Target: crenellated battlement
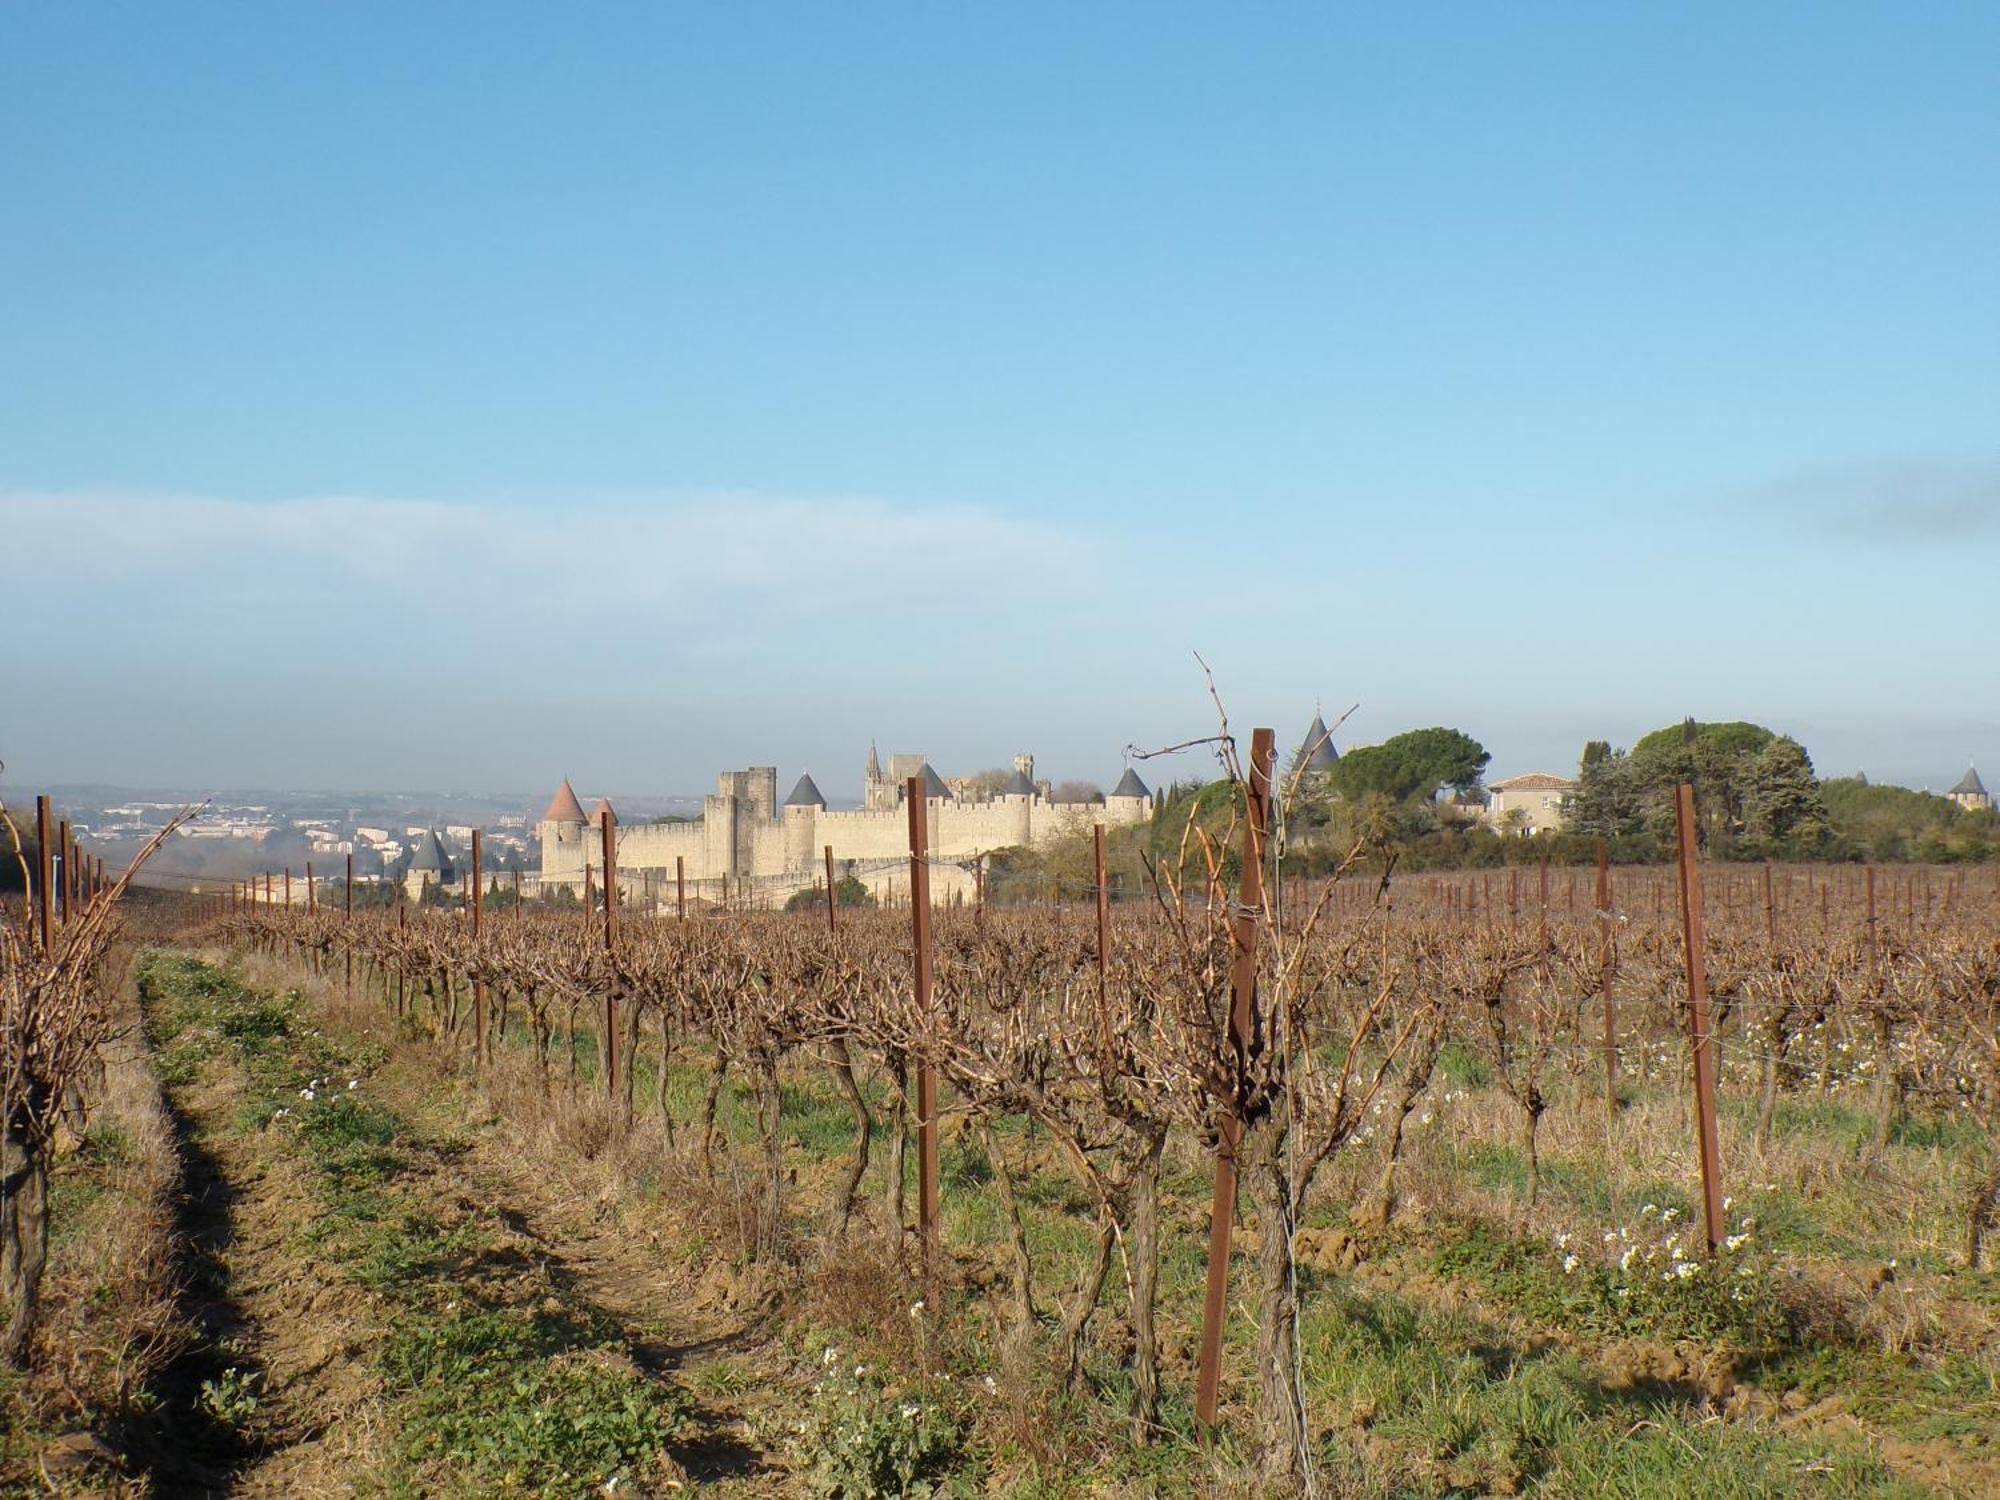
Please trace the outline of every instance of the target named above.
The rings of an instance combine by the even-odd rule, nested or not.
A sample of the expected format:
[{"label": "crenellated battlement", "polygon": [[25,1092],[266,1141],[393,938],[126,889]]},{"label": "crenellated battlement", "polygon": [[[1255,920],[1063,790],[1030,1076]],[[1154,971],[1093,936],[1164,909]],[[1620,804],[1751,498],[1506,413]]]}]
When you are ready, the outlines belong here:
[{"label": "crenellated battlement", "polygon": [[[831,846],[837,866],[892,889],[909,852],[905,784],[882,773],[871,750],[866,807],[830,811],[816,798],[799,806],[778,804],[776,767],[753,767],[719,773],[717,793],[705,799],[701,822],[618,826],[614,846],[622,880],[638,880],[650,888],[680,872],[696,891],[736,887],[773,894],[809,887],[822,878],[824,851]],[[1155,807],[1151,794],[1110,796],[1102,803],[1053,803],[1038,789],[964,802],[946,793],[926,799],[931,858],[967,869],[984,854],[1086,832],[1096,822],[1113,828],[1148,821]],[[542,821],[542,885],[581,888],[587,871],[601,871],[601,843],[596,827],[571,816]],[[891,767],[913,775],[925,772],[941,792],[945,786],[921,756],[891,756]],[[1030,773],[1034,758],[1025,754],[1015,757],[1016,773]],[[551,812],[568,812],[576,804],[558,799]],[[949,878],[941,888],[959,889]]]}]

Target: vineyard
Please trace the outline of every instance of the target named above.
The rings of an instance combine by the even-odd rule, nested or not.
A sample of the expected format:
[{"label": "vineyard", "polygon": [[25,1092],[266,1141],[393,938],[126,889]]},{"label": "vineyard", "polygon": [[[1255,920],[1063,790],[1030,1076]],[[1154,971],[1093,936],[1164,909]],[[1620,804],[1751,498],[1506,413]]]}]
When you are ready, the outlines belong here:
[{"label": "vineyard", "polygon": [[[402,1493],[665,1493],[706,1482],[738,1494],[1993,1494],[2000,1486],[2000,1286],[1990,1241],[2000,1203],[2000,885],[1990,870],[1716,867],[1695,873],[1691,923],[1677,869],[1538,870],[1402,879],[1358,857],[1327,882],[1287,877],[1277,852],[1190,827],[1179,861],[1143,889],[1056,907],[929,908],[877,910],[637,912],[612,899],[561,914],[490,896],[456,909],[211,902],[138,964],[158,1069],[185,1113],[229,1074],[228,1146],[285,1174],[292,1220],[373,1373],[348,1400],[385,1434],[361,1463]],[[216,1473],[236,1473],[305,1424],[283,1399],[285,1356],[244,1346],[202,1367]],[[541,1265],[543,1297],[522,1299],[522,1263]]]}]

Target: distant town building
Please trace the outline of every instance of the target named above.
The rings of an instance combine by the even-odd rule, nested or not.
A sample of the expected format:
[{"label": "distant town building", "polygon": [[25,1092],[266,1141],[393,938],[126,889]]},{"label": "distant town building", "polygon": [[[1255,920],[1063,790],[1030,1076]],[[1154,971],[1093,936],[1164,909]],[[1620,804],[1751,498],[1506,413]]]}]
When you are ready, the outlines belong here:
[{"label": "distant town building", "polygon": [[1993,808],[1992,800],[1980,779],[1975,768],[1969,765],[1964,777],[1945,795],[1953,802],[1966,811],[1985,811]]},{"label": "distant town building", "polygon": [[1529,836],[1560,831],[1563,825],[1563,803],[1576,787],[1573,781],[1554,774],[1537,772],[1513,777],[1489,785],[1488,819],[1498,831]]}]

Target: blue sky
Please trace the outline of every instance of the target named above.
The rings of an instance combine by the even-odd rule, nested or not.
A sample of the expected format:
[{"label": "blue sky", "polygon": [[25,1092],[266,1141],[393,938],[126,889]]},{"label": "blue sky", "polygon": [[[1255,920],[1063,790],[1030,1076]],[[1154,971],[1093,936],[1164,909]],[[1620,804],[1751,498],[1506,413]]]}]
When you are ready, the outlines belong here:
[{"label": "blue sky", "polygon": [[630,792],[699,791],[721,766],[772,760],[852,792],[869,737],[968,770],[1032,747],[1053,774],[1114,778],[1124,749],[1206,732],[1203,651],[1240,728],[1360,704],[1345,741],[1441,722],[1479,735],[1501,773],[1570,766],[1584,737],[1630,738],[1681,715],[1758,718],[1804,738],[1822,768],[1948,785],[1973,753],[2000,771],[1994,584],[2000,557],[2000,11],[1990,6],[1524,7],[518,6],[9,6],[0,24],[0,504],[16,624],[0,641],[9,781],[536,788],[559,777]]}]

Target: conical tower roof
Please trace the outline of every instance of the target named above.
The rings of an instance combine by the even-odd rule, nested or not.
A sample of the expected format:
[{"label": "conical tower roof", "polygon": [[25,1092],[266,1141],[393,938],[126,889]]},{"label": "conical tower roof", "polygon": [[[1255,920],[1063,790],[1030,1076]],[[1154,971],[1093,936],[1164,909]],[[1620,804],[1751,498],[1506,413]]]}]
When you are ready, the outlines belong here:
[{"label": "conical tower roof", "polygon": [[1016,769],[999,790],[999,795],[1024,795],[1032,797],[1035,793],[1035,787],[1022,770]]},{"label": "conical tower roof", "polygon": [[593,809],[589,820],[592,825],[600,825],[607,821],[615,826],[618,822],[615,813],[607,798],[601,797]]},{"label": "conical tower roof", "polygon": [[825,800],[810,775],[803,772],[797,783],[785,800],[785,807],[802,806],[816,806],[822,808],[826,806]]},{"label": "conical tower roof", "polygon": [[1308,773],[1323,773],[1331,770],[1338,763],[1338,753],[1333,745],[1322,715],[1317,710],[1295,756],[1294,766]]},{"label": "conical tower roof", "polygon": [[434,829],[418,838],[410,866],[412,872],[425,872],[438,874],[442,878],[446,877],[453,871],[453,861],[439,833]]},{"label": "conical tower roof", "polygon": [[542,821],[551,822],[583,824],[586,820],[580,803],[569,781],[565,777],[542,816]]},{"label": "conical tower roof", "polygon": [[927,760],[920,767],[917,775],[924,785],[926,799],[950,799],[951,792]]},{"label": "conical tower roof", "polygon": [[1129,765],[1111,793],[1111,797],[1127,797],[1144,798],[1150,796],[1150,791]]},{"label": "conical tower roof", "polygon": [[1988,795],[1974,767],[1969,765],[1967,772],[1958,784],[1952,788],[1951,795],[1968,795],[1983,796]]}]

